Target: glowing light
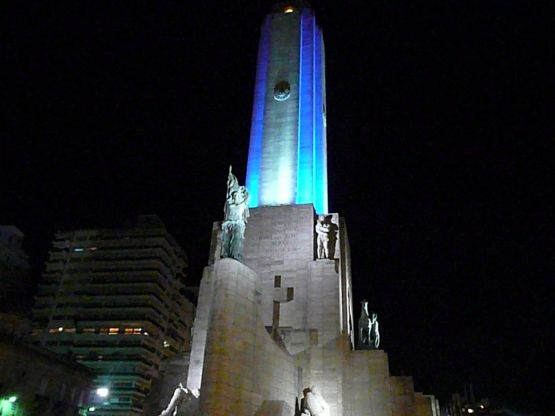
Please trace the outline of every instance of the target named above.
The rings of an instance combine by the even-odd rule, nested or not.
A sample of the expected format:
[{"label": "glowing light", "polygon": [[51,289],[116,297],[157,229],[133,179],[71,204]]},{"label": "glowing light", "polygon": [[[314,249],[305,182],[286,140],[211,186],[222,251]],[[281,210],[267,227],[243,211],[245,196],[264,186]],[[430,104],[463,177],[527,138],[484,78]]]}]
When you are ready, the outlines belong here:
[{"label": "glowing light", "polygon": [[109,394],[109,389],[106,387],[101,387],[96,390],[96,395],[102,398],[106,398]]},{"label": "glowing light", "polygon": [[285,14],[294,12],[295,9],[294,8],[289,6],[290,7],[286,7],[284,11]]},{"label": "glowing light", "polygon": [[89,413],[90,412],[94,412],[96,409],[96,407],[92,406],[88,408]]},{"label": "glowing light", "polygon": [[17,401],[17,396],[11,396],[8,398],[8,402],[13,403]]},{"label": "glowing light", "polygon": [[485,408],[484,405],[481,404],[479,407],[481,408],[479,409],[484,409]]},{"label": "glowing light", "polygon": [[77,247],[76,249],[75,247],[73,251],[76,252],[83,252],[84,250],[84,248]]},{"label": "glowing light", "polygon": [[163,342],[163,346],[164,348],[168,348],[170,346],[169,341],[168,343],[165,339]]},{"label": "glowing light", "polygon": [[65,329],[63,327],[58,327],[58,332],[61,332]]},{"label": "glowing light", "polygon": [[474,413],[474,411],[471,407],[470,409],[469,407],[468,412],[470,414]]}]

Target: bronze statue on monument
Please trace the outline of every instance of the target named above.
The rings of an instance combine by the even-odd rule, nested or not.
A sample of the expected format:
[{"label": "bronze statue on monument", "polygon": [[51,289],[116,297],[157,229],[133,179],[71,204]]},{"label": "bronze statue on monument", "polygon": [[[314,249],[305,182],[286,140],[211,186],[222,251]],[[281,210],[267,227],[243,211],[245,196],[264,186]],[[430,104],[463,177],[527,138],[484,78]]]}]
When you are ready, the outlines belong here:
[{"label": "bronze statue on monument", "polygon": [[247,189],[243,186],[239,186],[237,178],[233,175],[231,165],[230,165],[228,174],[226,200],[224,207],[224,220],[222,224],[222,239],[221,258],[233,258],[242,262],[243,241],[247,220],[250,214],[248,206],[249,196]]}]

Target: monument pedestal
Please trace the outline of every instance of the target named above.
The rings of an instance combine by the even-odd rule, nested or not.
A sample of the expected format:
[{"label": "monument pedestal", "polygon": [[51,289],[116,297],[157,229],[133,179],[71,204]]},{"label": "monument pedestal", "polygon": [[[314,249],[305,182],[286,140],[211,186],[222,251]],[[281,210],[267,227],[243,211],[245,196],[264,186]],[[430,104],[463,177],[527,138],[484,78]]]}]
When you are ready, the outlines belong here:
[{"label": "monument pedestal", "polygon": [[353,321],[349,247],[345,225],[337,214],[329,214],[327,219],[337,227],[331,259],[317,259],[316,216],[312,205],[287,205],[252,209],[244,241],[244,264],[232,259],[218,259],[219,224],[214,225],[210,264],[205,269],[201,283],[187,384],[189,389],[200,389],[199,409],[207,416],[293,415],[303,396],[303,390],[316,386],[328,405],[332,416],[407,416],[417,414],[411,377],[390,377],[387,354],[382,350],[353,350],[355,325]]},{"label": "monument pedestal", "polygon": [[236,260],[230,259],[222,259],[207,267],[202,280],[199,297],[199,305],[195,322],[192,353],[187,388],[200,388],[200,410],[207,416],[233,415],[238,416],[251,416],[260,410],[264,400],[282,401],[281,408],[290,407],[290,414],[293,414],[295,391],[296,371],[293,358],[276,344],[266,330],[260,317],[258,301],[260,296],[258,279],[256,273]]}]

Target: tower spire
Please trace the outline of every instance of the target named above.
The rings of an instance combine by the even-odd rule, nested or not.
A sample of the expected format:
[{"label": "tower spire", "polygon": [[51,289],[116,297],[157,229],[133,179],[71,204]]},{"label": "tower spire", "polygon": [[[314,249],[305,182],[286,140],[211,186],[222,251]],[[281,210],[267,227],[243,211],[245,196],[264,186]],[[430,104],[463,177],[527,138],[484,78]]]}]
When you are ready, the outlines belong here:
[{"label": "tower spire", "polygon": [[251,194],[251,207],[294,204],[313,204],[318,213],[328,213],[327,190],[327,172],[325,102],[325,70],[324,47],[321,29],[317,26],[316,19],[307,2],[299,0],[277,2],[263,23],[259,49],[247,173],[247,186]]}]

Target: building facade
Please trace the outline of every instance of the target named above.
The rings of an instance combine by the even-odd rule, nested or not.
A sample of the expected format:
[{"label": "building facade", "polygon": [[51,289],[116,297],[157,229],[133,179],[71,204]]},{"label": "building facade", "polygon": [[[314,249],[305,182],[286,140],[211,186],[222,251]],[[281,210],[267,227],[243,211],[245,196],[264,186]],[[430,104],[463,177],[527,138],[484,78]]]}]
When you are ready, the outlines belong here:
[{"label": "building facade", "polygon": [[41,348],[27,345],[24,341],[22,334],[29,327],[29,322],[25,319],[15,315],[0,313],[0,415],[13,416],[72,416],[85,413],[90,395],[92,386],[93,375],[90,369],[71,360]]},{"label": "building facade", "polygon": [[60,355],[70,357],[93,370],[98,394],[92,402],[96,415],[142,415],[143,401],[150,391],[152,378],[157,378],[161,360],[189,351],[190,337],[194,308],[184,295],[187,260],[183,251],[157,216],[139,216],[135,226],[117,229],[88,229],[56,233],[33,309],[33,326],[31,339],[33,344],[44,347]]}]

